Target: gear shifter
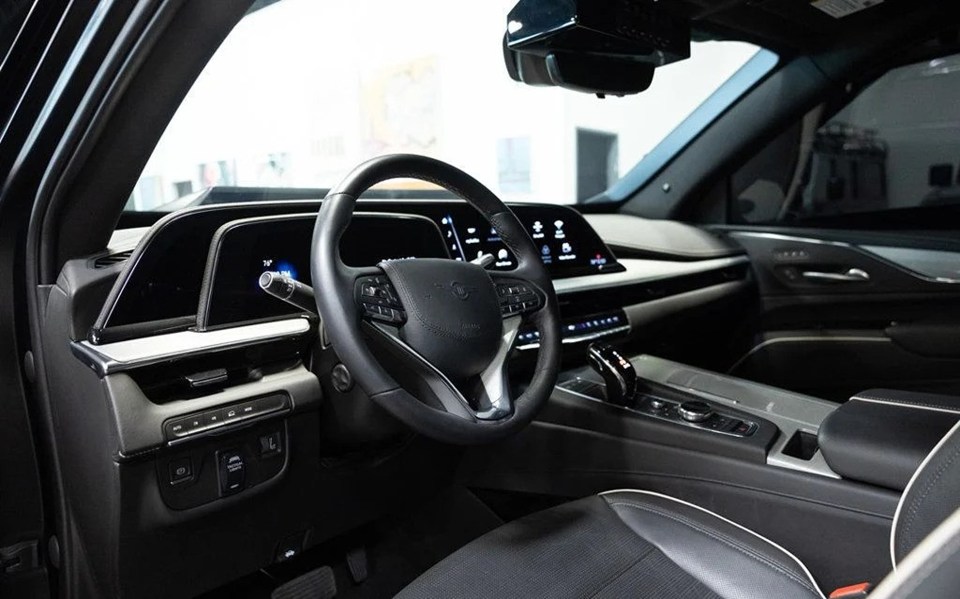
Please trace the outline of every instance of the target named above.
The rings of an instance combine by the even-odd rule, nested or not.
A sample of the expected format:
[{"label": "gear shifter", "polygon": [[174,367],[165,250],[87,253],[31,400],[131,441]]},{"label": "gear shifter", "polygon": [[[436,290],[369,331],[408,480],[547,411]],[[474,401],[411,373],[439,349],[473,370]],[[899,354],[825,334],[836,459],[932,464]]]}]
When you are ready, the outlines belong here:
[{"label": "gear shifter", "polygon": [[587,350],[587,357],[589,365],[604,379],[606,394],[606,401],[618,405],[627,405],[633,397],[637,387],[637,374],[631,363],[611,346],[598,343],[591,343]]}]

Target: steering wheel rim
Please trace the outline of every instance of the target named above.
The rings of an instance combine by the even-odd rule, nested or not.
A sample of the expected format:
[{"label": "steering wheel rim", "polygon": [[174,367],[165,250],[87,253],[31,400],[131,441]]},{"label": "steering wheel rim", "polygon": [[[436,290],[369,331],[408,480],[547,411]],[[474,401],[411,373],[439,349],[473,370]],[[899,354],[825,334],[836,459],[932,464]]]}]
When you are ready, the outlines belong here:
[{"label": "steering wheel rim", "polygon": [[[559,310],[552,281],[531,238],[512,211],[484,185],[466,173],[442,161],[418,155],[400,154],[377,157],[358,166],[328,193],[317,216],[311,252],[311,269],[318,310],[333,348],[363,391],[376,403],[418,433],[446,443],[471,444],[495,441],[511,434],[528,424],[548,399],[556,383],[560,366],[561,340]],[[358,281],[387,276],[396,285],[405,307],[414,309],[419,320],[416,302],[422,300],[409,278],[440,269],[456,268],[459,278],[472,278],[477,303],[489,296],[477,268],[493,283],[494,294],[510,288],[492,281],[522,281],[537,294],[538,303],[525,317],[539,332],[540,344],[535,373],[526,390],[515,400],[506,395],[509,410],[500,410],[493,419],[478,413],[465,413],[451,400],[441,401],[443,406],[429,405],[409,392],[388,373],[369,346],[371,338],[405,355],[414,366],[421,366],[426,380],[434,370],[442,375],[427,383],[432,388],[453,386],[463,399],[465,395],[437,368],[403,341],[403,334],[389,334],[386,327],[369,321],[358,298]],[[414,260],[380,264],[376,269],[345,266],[339,252],[340,240],[350,222],[359,196],[373,185],[394,178],[420,179],[444,187],[476,208],[495,230],[517,259],[517,268],[499,273],[488,273],[480,267],[449,260]],[[499,367],[505,378],[507,354],[520,323],[520,315],[503,317],[503,330],[499,331],[500,347],[490,368]],[[414,325],[409,320],[398,331]],[[504,300],[501,296],[499,310],[504,311]],[[489,310],[485,304],[475,309]]]}]

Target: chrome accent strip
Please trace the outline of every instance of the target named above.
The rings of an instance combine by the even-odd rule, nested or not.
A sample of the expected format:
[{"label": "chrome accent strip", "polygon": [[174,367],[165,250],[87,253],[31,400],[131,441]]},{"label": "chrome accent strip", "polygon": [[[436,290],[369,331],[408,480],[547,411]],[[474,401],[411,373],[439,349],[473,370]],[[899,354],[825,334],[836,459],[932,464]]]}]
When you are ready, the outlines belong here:
[{"label": "chrome accent strip", "polygon": [[749,231],[733,231],[729,234],[734,237],[741,236],[753,237],[777,240],[790,242],[807,243],[819,245],[824,245],[854,249],[857,247],[846,242],[827,240],[776,233]]},{"label": "chrome accent strip", "polygon": [[960,284],[960,252],[941,250],[933,250],[904,247],[882,246],[860,246],[865,251],[878,256],[885,260],[913,272],[940,283],[953,284]]},{"label": "chrome accent strip", "polygon": [[85,340],[71,343],[71,348],[75,356],[94,370],[101,378],[109,374],[170,360],[193,356],[213,351],[219,351],[303,335],[311,330],[310,321],[304,317],[284,320],[249,325],[206,332],[184,331],[97,345]]},{"label": "chrome accent strip", "polygon": [[907,409],[924,410],[957,415],[960,414],[960,408],[953,409],[948,407],[928,405],[924,405],[905,403],[894,400],[886,400],[855,395],[848,400],[851,401],[858,401]]},{"label": "chrome accent strip", "polygon": [[[892,246],[860,246],[849,243],[773,233],[748,231],[733,231],[729,233],[733,237],[743,236],[785,241],[785,242],[804,243],[819,245],[825,245],[848,249],[869,257],[881,263],[896,269],[906,274],[923,281],[942,284],[960,284],[960,278],[956,279],[946,277],[930,276],[912,269],[876,251],[878,249],[897,249],[904,250],[913,248],[903,248]],[[917,250],[934,252],[935,250]],[[944,253],[956,253],[954,252],[940,252]]]},{"label": "chrome accent strip", "polygon": [[587,275],[553,281],[557,295],[569,293],[611,288],[662,280],[692,274],[698,274],[751,262],[747,256],[732,257],[686,262],[624,258],[617,261],[627,270],[621,272]]}]

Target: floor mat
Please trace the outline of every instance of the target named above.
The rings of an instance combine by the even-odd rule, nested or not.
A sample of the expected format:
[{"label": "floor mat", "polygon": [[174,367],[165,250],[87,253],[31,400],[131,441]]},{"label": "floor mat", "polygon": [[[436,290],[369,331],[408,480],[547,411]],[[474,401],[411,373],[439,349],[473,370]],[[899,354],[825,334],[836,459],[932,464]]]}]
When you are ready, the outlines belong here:
[{"label": "floor mat", "polygon": [[[306,551],[297,558],[236,581],[204,596],[203,599],[267,599],[277,587],[322,566],[328,566],[333,570],[337,591],[336,599],[375,599],[391,597],[436,563],[466,544],[501,525],[503,521],[470,491],[462,487],[450,487],[413,510],[387,517],[369,526]],[[346,562],[347,552],[362,546],[367,556],[366,581],[356,583]]]}]

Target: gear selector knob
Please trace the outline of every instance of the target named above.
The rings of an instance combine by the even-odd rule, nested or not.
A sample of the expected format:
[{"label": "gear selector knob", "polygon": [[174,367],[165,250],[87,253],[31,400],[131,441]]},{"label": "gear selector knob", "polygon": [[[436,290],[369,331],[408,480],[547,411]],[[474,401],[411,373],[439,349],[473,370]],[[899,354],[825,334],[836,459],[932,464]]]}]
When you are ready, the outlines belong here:
[{"label": "gear selector knob", "polygon": [[587,349],[587,358],[590,365],[604,380],[606,391],[606,401],[618,405],[625,405],[633,398],[637,385],[637,374],[632,364],[611,346],[593,342]]}]

